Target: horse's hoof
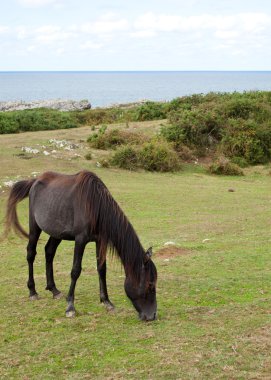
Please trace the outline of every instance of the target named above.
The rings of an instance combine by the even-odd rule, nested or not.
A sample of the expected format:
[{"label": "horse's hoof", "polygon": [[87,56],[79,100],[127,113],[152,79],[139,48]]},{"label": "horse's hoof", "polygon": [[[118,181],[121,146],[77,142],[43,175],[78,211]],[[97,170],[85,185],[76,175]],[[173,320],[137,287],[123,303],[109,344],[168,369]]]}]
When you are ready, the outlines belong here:
[{"label": "horse's hoof", "polygon": [[60,292],[58,293],[54,295],[53,294],[53,299],[62,299],[64,297],[63,293]]},{"label": "horse's hoof", "polygon": [[105,303],[106,310],[109,312],[111,312],[115,310],[115,309],[114,305],[110,302],[106,302],[108,303]]},{"label": "horse's hoof", "polygon": [[34,294],[34,295],[29,296],[29,299],[32,301],[39,300],[40,298],[38,294]]},{"label": "horse's hoof", "polygon": [[75,310],[69,310],[71,311],[66,311],[66,316],[67,318],[71,318],[75,317]]}]

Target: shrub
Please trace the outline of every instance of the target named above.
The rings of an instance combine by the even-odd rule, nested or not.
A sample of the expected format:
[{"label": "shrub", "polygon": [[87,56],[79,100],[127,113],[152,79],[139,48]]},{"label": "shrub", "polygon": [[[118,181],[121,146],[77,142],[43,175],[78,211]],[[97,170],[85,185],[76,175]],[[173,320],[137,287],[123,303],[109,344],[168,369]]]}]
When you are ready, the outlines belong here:
[{"label": "shrub", "polygon": [[164,103],[152,102],[146,102],[146,103],[140,106],[135,109],[134,117],[136,121],[143,121],[150,120],[163,119],[167,117],[166,106]]},{"label": "shrub", "polygon": [[140,135],[136,133],[124,130],[116,129],[107,130],[106,125],[104,128],[100,129],[98,133],[94,134],[87,140],[93,148],[100,149],[116,149],[118,146],[126,144],[142,144],[147,139],[146,136]]},{"label": "shrub", "polygon": [[171,145],[164,141],[153,140],[153,141],[145,143],[142,147],[139,148],[131,145],[128,145],[119,147],[112,157],[111,162],[112,165],[117,166],[124,169],[134,170],[138,168],[142,168],[148,171],[168,172],[172,171],[176,171],[180,169],[180,163],[177,154],[171,146]]},{"label": "shrub", "polygon": [[208,169],[211,174],[223,175],[236,176],[244,175],[244,174],[242,170],[239,166],[235,164],[230,162],[229,160],[224,157],[220,157],[217,161],[210,165]]},{"label": "shrub", "polygon": [[185,145],[180,145],[176,151],[180,159],[187,162],[190,161],[195,161],[196,159],[196,158],[193,153],[191,149]]},{"label": "shrub", "polygon": [[68,112],[61,112],[56,110],[42,109],[33,109],[35,110],[14,111],[10,112],[0,113],[0,133],[9,133],[29,131],[50,130],[59,129],[74,128],[78,126],[78,123],[75,118],[73,114]]},{"label": "shrub", "polygon": [[134,146],[125,145],[127,146],[122,146],[118,148],[116,152],[114,154],[111,160],[112,165],[116,166],[120,168],[131,170],[135,170],[139,165],[138,153]]},{"label": "shrub", "polygon": [[177,146],[183,143],[189,146],[197,146],[199,147],[204,146],[208,147],[217,144],[221,139],[224,120],[219,114],[214,111],[203,109],[198,109],[190,111],[186,110],[184,111],[173,111],[169,113],[169,119],[170,125],[162,128],[161,133],[168,141],[173,142]]},{"label": "shrub", "polygon": [[242,157],[234,156],[236,157],[232,157],[231,160],[231,162],[237,165],[242,168],[244,168],[248,166],[248,163],[246,159]]},{"label": "shrub", "polygon": [[104,158],[100,160],[100,163],[101,167],[106,168],[108,168],[110,165],[108,160]]},{"label": "shrub", "polygon": [[91,109],[83,111],[78,111],[74,112],[76,118],[81,125],[83,124],[85,125],[94,126],[102,124],[113,123],[121,120],[123,115],[123,111],[119,108],[117,108],[111,107],[113,108],[107,108],[101,109],[99,108],[95,109]]},{"label": "shrub", "polygon": [[17,120],[15,119],[11,113],[5,113],[1,112],[0,115],[0,134],[14,133],[19,132],[19,124]]},{"label": "shrub", "polygon": [[168,142],[173,143],[176,148],[182,144],[184,144],[183,143],[185,139],[185,134],[183,128],[176,124],[171,124],[162,126],[160,133],[162,137],[166,139]]},{"label": "shrub", "polygon": [[223,107],[225,115],[228,118],[237,118],[248,119],[252,113],[258,112],[259,108],[259,107],[256,100],[248,98],[246,95],[240,96],[240,94],[233,94],[233,95],[229,100],[224,103]]},{"label": "shrub", "polygon": [[165,172],[176,171],[180,168],[180,164],[177,153],[174,150],[171,145],[166,142],[161,140],[162,141],[152,141],[144,144],[142,148],[139,152],[139,156],[140,166],[146,170],[151,171]]},{"label": "shrub", "polygon": [[85,157],[86,160],[92,160],[92,155],[90,152],[86,154]]},{"label": "shrub", "polygon": [[241,157],[246,160],[247,163],[251,164],[266,163],[271,158],[271,126],[265,125],[267,126],[260,125],[252,120],[247,120],[238,119],[236,120],[230,120],[228,126],[224,131],[224,136],[222,140],[222,147],[223,153],[229,157]]}]

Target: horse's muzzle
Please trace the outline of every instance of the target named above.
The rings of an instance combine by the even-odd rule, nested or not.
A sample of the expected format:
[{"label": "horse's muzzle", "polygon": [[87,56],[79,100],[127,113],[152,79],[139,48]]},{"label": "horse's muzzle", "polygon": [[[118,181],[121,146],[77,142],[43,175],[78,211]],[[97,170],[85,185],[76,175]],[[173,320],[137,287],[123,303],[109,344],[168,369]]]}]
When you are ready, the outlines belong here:
[{"label": "horse's muzzle", "polygon": [[157,312],[153,313],[149,315],[144,313],[141,313],[140,312],[139,317],[142,321],[147,321],[145,322],[156,320],[157,318],[157,313],[155,313]]}]

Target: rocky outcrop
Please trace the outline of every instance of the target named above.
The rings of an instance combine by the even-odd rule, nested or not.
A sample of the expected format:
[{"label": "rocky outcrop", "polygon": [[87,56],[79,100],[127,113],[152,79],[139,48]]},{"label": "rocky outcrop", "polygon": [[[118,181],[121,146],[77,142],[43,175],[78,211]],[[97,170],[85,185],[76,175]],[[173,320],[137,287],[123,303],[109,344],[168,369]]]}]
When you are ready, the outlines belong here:
[{"label": "rocky outcrop", "polygon": [[91,108],[91,104],[88,100],[84,100],[78,101],[70,100],[54,99],[56,100],[33,101],[28,102],[22,101],[16,101],[0,102],[0,111],[4,112],[5,111],[10,111],[30,109],[41,108],[56,109],[54,110],[66,111],[83,110]]}]

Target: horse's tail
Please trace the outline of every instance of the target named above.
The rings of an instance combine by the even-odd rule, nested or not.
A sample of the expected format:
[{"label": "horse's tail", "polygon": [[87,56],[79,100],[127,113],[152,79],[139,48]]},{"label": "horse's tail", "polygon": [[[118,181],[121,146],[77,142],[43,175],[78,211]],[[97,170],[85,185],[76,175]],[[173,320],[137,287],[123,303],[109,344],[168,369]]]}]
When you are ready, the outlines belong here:
[{"label": "horse's tail", "polygon": [[32,179],[28,180],[24,180],[16,182],[12,187],[9,196],[7,204],[6,216],[5,221],[5,230],[4,234],[6,237],[12,228],[18,234],[24,237],[28,238],[29,236],[27,232],[23,229],[19,222],[16,209],[17,203],[21,201],[29,195],[29,192],[32,186],[36,179]]}]

